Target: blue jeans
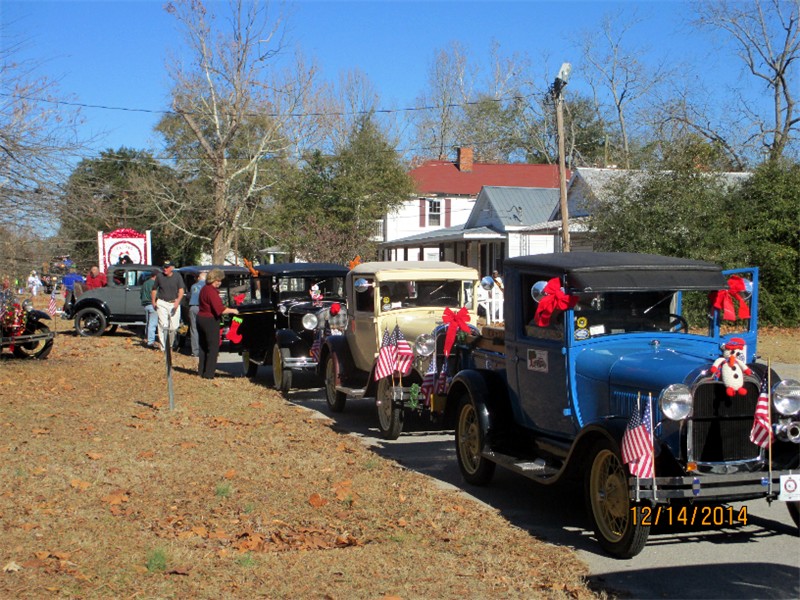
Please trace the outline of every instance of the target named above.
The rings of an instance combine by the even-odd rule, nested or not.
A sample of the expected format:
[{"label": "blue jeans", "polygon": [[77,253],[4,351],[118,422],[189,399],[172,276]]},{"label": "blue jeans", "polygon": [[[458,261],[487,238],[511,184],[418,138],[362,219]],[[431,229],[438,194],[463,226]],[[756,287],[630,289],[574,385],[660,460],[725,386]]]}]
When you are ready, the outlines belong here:
[{"label": "blue jeans", "polygon": [[144,306],[146,326],[146,336],[147,344],[150,345],[154,344],[156,340],[156,332],[158,321],[156,311],[152,304],[149,304]]},{"label": "blue jeans", "polygon": [[190,333],[191,351],[193,356],[199,356],[200,353],[199,336],[197,325],[197,315],[199,311],[199,306],[192,305],[190,308]]}]

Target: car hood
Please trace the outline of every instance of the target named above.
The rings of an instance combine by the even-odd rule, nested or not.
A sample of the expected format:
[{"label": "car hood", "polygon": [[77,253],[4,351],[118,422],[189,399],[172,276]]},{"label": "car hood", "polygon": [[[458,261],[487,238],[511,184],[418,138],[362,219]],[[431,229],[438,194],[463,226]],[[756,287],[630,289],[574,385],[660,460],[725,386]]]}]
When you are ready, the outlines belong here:
[{"label": "car hood", "polygon": [[680,339],[646,337],[637,340],[607,341],[580,347],[575,358],[575,370],[578,377],[606,383],[612,388],[627,388],[644,391],[651,390],[655,392],[672,383],[690,383],[702,371],[710,368],[714,360],[720,356],[719,341],[697,336],[684,336]]}]

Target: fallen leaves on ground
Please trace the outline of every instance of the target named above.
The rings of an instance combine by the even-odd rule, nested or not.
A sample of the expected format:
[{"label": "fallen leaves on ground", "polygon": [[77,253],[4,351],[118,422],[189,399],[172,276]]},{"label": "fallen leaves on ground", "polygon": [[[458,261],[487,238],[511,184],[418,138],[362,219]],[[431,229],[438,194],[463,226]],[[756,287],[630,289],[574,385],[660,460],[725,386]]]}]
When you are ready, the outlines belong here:
[{"label": "fallen leaves on ground", "polygon": [[[38,598],[48,594],[81,597],[200,597],[385,598],[592,597],[581,578],[586,569],[571,550],[546,544],[506,521],[500,514],[449,491],[438,489],[425,477],[384,460],[352,438],[333,431],[331,420],[314,418],[267,387],[268,381],[220,375],[212,383],[197,378],[192,358],[173,356],[174,411],[168,409],[163,354],[145,351],[126,331],[96,339],[59,334],[48,361],[0,360],[0,428],[0,478],[7,486],[0,494],[1,563],[0,597]],[[35,380],[42,394],[32,397],[30,386],[15,383]],[[156,554],[161,562],[147,563]]]}]

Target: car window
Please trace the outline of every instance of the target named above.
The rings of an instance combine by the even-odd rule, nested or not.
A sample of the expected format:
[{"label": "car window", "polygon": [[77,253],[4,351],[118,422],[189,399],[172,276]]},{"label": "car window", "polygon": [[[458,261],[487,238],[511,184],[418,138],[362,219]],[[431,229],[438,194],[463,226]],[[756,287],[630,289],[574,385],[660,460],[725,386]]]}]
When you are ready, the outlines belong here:
[{"label": "car window", "polygon": [[[410,280],[406,281],[379,282],[379,304],[381,312],[414,307],[443,307],[458,308],[471,303],[471,294],[467,297],[461,280]],[[471,293],[471,282],[469,288]]]},{"label": "car window", "polygon": [[357,292],[354,294],[355,298],[355,307],[356,311],[374,313],[374,279],[370,278],[364,278],[368,282],[369,286],[364,292]]},{"label": "car window", "polygon": [[250,278],[248,274],[228,274],[223,280],[219,290],[224,304],[231,307],[253,304],[260,303],[260,296],[254,295],[252,286],[250,284]]}]

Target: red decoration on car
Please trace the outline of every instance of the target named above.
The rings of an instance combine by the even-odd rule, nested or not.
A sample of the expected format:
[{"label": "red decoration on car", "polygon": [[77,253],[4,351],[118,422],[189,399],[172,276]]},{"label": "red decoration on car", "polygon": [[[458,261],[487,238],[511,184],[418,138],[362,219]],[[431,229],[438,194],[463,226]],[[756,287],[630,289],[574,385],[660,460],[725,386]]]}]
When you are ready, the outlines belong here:
[{"label": "red decoration on car", "polygon": [[335,316],[339,314],[341,309],[341,307],[340,303],[334,303],[330,305],[329,311],[331,316]]},{"label": "red decoration on car", "polygon": [[[746,289],[744,280],[741,276],[733,275],[728,280],[728,289],[711,293],[709,297],[712,307],[721,311],[723,320],[750,319],[750,311],[745,301],[740,294]],[[734,306],[734,300],[738,301],[738,318]]]},{"label": "red decoration on car", "polygon": [[568,295],[562,290],[559,278],[553,278],[547,282],[543,292],[544,295],[539,302],[534,317],[534,323],[540,327],[545,327],[549,326],[552,315],[557,311],[562,311],[575,306],[579,300],[579,296]]},{"label": "red decoration on car", "polygon": [[231,324],[226,336],[228,340],[236,344],[240,343],[242,340],[242,334],[238,330],[240,326],[243,321],[243,319],[239,317],[233,317]]},{"label": "red decoration on car", "polygon": [[443,318],[443,322],[448,325],[444,346],[444,353],[445,357],[449,357],[450,351],[455,340],[458,330],[469,332],[470,330],[467,324],[470,320],[470,316],[465,306],[461,308],[455,314],[449,307],[444,309]]}]

